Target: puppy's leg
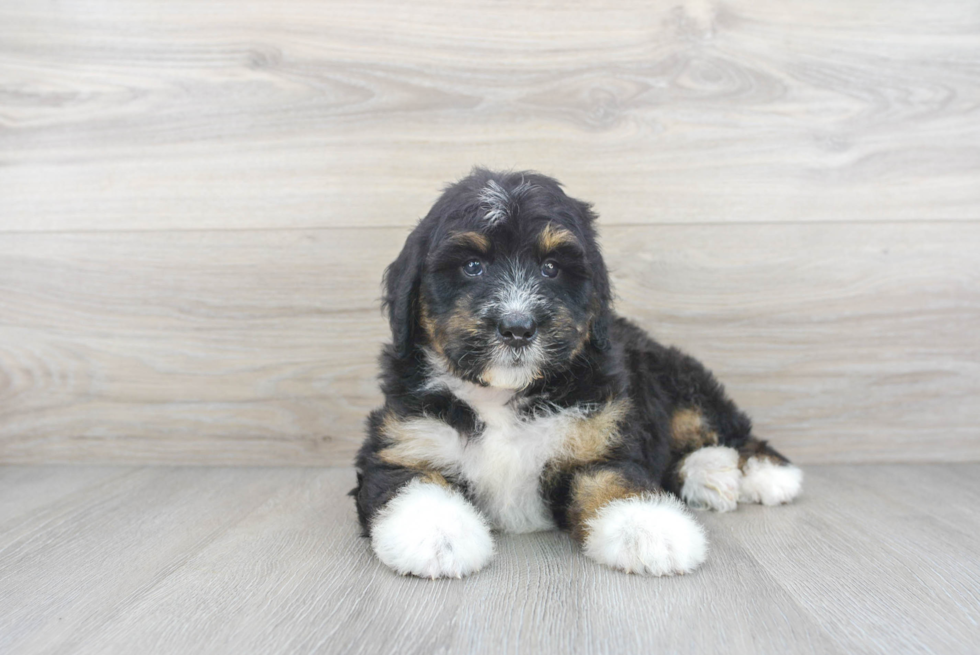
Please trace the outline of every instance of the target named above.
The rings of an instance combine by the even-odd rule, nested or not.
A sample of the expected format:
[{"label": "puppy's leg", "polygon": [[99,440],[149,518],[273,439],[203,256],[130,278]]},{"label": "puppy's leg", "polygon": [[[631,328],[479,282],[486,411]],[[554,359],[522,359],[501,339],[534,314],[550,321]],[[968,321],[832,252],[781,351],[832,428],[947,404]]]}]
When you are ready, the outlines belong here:
[{"label": "puppy's leg", "polygon": [[751,437],[741,447],[705,446],[680,457],[672,468],[669,486],[690,506],[697,509],[710,509],[721,512],[731,511],[737,508],[737,502],[777,505],[792,501],[801,493],[803,472],[765,442]]},{"label": "puppy's leg", "polygon": [[[373,549],[381,561],[400,574],[412,574],[425,578],[452,577],[458,578],[480,570],[488,563],[494,552],[494,544],[487,521],[465,497],[438,472],[384,471],[365,471],[357,492],[359,510],[364,512]],[[395,488],[384,488],[385,483],[400,478],[401,484]],[[372,489],[378,490],[371,499]]]},{"label": "puppy's leg", "polygon": [[691,407],[675,411],[671,418],[670,431],[670,441],[673,460],[667,479],[667,487],[674,491],[691,507],[697,509],[709,509],[721,512],[731,511],[737,508],[742,473],[739,467],[739,456],[736,449],[719,445],[719,435],[711,426],[701,410]]},{"label": "puppy's leg", "polygon": [[661,489],[640,489],[628,483],[622,475],[611,469],[577,471],[572,480],[571,496],[566,516],[573,535],[582,545],[585,554],[603,564],[627,572],[662,576],[687,573],[696,569],[706,559],[707,543],[704,530],[688,513],[677,498]]},{"label": "puppy's leg", "polygon": [[742,474],[739,489],[739,502],[750,503],[760,503],[766,505],[777,505],[792,501],[801,494],[803,475],[802,471],[764,441],[751,437],[738,449],[739,464]]},{"label": "puppy's leg", "polygon": [[679,495],[691,507],[697,509],[707,509],[723,512],[736,510],[742,481],[742,472],[739,467],[739,455],[735,449],[722,446],[710,446],[698,449],[683,457],[677,465],[676,472]]}]

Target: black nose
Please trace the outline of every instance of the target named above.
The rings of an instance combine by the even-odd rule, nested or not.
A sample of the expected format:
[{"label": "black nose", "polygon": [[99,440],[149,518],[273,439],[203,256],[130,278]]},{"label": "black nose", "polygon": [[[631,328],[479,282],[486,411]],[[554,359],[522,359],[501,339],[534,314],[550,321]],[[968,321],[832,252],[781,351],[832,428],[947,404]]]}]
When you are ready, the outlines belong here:
[{"label": "black nose", "polygon": [[498,325],[498,330],[504,342],[509,346],[516,348],[522,347],[528,345],[533,338],[536,332],[536,323],[529,315],[525,314],[514,313],[506,315],[503,317]]}]

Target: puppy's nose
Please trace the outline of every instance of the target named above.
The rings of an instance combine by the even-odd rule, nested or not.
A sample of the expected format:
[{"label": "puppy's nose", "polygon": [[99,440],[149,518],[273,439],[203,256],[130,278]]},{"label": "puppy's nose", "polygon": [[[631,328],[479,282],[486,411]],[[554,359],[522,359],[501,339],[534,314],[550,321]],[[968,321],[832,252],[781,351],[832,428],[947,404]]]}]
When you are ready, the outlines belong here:
[{"label": "puppy's nose", "polygon": [[528,314],[512,313],[504,316],[498,324],[498,330],[504,342],[509,346],[516,348],[522,347],[528,345],[533,338],[536,332],[536,323]]}]

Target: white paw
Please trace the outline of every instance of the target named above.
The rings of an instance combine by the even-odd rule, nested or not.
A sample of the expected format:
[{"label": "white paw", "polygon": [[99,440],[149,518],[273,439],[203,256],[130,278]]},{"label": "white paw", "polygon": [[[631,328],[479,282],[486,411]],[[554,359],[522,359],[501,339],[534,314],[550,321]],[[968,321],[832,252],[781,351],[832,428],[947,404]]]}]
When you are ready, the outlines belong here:
[{"label": "white paw", "polygon": [[739,502],[752,503],[761,503],[765,505],[776,505],[789,502],[797,497],[801,493],[803,474],[798,467],[791,465],[782,465],[765,458],[750,457],[743,467],[743,476],[741,482],[739,497]]},{"label": "white paw", "polygon": [[614,500],[602,508],[595,517],[587,522],[589,531],[583,546],[585,553],[600,563],[628,572],[661,576],[687,573],[696,569],[706,559],[707,543],[703,529],[685,510],[683,504],[673,496],[662,494]]},{"label": "white paw", "polygon": [[477,571],[487,564],[494,552],[493,540],[487,522],[470,503],[458,491],[436,484],[423,482],[417,479],[407,484],[379,513],[372,524],[371,535],[373,549],[381,561],[400,574],[412,574],[427,578],[448,577],[461,577]]},{"label": "white paw", "polygon": [[738,452],[732,448],[715,446],[701,448],[685,457],[679,470],[683,484],[680,495],[687,504],[696,509],[711,509],[721,512],[736,510],[742,473],[738,466]]}]

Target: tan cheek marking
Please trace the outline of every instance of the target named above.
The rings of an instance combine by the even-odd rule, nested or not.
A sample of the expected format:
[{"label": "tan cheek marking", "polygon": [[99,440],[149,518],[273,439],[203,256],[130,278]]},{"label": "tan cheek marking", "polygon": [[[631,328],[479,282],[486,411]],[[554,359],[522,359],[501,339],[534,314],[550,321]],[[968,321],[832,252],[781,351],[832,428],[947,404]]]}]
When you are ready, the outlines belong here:
[{"label": "tan cheek marking", "polygon": [[569,431],[562,454],[556,461],[557,468],[577,466],[603,460],[612,448],[620,442],[621,436],[619,425],[625,418],[629,409],[629,403],[625,399],[608,402],[602,410],[587,418],[577,421]]},{"label": "tan cheek marking", "polygon": [[718,445],[718,434],[708,428],[702,415],[697,409],[691,408],[675,411],[671,421],[671,439],[672,449],[676,451],[691,451],[705,446]]},{"label": "tan cheek marking", "polygon": [[597,515],[601,509],[614,500],[640,495],[640,491],[631,487],[621,474],[608,470],[577,474],[572,485],[572,500],[569,511],[572,536],[579,541],[584,541],[589,533],[588,522]]},{"label": "tan cheek marking", "polygon": [[577,244],[578,241],[574,234],[564,228],[558,227],[550,222],[544,229],[540,235],[538,241],[539,249],[541,253],[546,254],[554,250],[563,245],[572,244]]},{"label": "tan cheek marking", "polygon": [[461,334],[469,336],[474,336],[480,333],[480,321],[465,304],[465,299],[461,298],[457,302],[447,321],[447,331],[453,334]]},{"label": "tan cheek marking", "polygon": [[465,305],[465,299],[461,298],[457,302],[452,313],[446,319],[442,328],[432,316],[430,308],[424,300],[420,300],[420,323],[432,346],[439,354],[444,355],[449,340],[456,336],[475,336],[480,333],[481,325],[479,320]]},{"label": "tan cheek marking", "polygon": [[575,346],[569,355],[569,359],[574,359],[582,353],[587,342],[589,332],[586,330],[580,330],[578,340]]},{"label": "tan cheek marking", "polygon": [[595,328],[595,324],[598,320],[602,311],[602,306],[599,297],[594,293],[590,303],[590,315],[588,319],[587,332],[583,339],[583,343],[592,336]]},{"label": "tan cheek marking", "polygon": [[575,322],[567,308],[561,305],[556,311],[554,322],[555,330],[559,337],[563,338],[567,335],[575,338],[575,344],[568,358],[573,359],[581,353],[587,341],[589,331],[588,324],[579,324]]},{"label": "tan cheek marking", "polygon": [[423,298],[419,298],[420,312],[420,324],[427,337],[429,342],[438,353],[443,354],[444,351],[442,345],[437,337],[437,327],[434,320],[432,319],[428,305]]}]

